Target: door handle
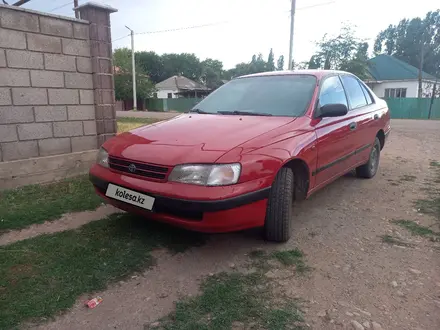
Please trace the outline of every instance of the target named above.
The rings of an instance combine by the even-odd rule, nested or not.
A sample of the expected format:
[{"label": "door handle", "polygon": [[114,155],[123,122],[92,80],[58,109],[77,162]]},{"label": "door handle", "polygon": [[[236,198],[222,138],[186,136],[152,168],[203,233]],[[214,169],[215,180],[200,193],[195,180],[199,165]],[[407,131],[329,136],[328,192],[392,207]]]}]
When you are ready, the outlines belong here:
[{"label": "door handle", "polygon": [[378,120],[379,119],[379,115],[377,114],[374,115],[374,120]]},{"label": "door handle", "polygon": [[351,130],[355,130],[357,127],[357,123],[355,122],[353,122],[349,124],[350,131]]}]

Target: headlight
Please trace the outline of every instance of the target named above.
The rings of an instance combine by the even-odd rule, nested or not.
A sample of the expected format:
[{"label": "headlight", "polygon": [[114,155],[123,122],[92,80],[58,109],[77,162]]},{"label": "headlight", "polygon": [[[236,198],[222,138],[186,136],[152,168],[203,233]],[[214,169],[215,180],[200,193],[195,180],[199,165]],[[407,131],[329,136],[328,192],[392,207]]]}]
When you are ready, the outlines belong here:
[{"label": "headlight", "polygon": [[108,153],[105,149],[101,147],[98,152],[97,159],[96,163],[102,166],[107,168],[109,167],[108,160]]},{"label": "headlight", "polygon": [[229,185],[237,183],[240,176],[241,166],[238,162],[233,164],[227,164],[211,165],[199,164],[177,165],[172,171],[168,179],[170,181],[192,184],[210,186],[218,186]]}]

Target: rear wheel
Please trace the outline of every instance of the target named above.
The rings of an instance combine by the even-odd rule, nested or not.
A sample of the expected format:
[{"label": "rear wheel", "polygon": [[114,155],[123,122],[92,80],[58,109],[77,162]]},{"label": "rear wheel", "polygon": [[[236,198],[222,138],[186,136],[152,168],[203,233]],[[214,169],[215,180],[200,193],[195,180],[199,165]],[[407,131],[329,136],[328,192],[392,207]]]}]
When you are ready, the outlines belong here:
[{"label": "rear wheel", "polygon": [[377,172],[379,166],[380,154],[381,147],[379,139],[376,136],[375,142],[372,149],[371,150],[369,159],[367,163],[356,168],[356,173],[358,177],[365,178],[370,178],[374,177]]},{"label": "rear wheel", "polygon": [[276,177],[272,185],[268,200],[264,230],[266,239],[270,241],[281,242],[285,242],[289,240],[291,233],[292,210],[294,183],[294,176],[291,168],[281,168]]}]

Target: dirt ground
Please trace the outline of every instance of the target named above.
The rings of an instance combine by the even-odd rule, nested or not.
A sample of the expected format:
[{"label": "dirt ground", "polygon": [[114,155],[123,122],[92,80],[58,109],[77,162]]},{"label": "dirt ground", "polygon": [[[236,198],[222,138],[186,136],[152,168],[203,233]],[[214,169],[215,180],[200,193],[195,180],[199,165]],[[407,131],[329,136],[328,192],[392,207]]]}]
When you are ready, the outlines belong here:
[{"label": "dirt ground", "polygon": [[[95,294],[103,297],[103,303],[93,310],[84,309],[82,303],[86,297],[81,297],[72,309],[52,322],[41,326],[42,329],[143,329],[144,325],[154,321],[172,311],[176,300],[183,296],[198,294],[199,281],[211,273],[227,270],[245,264],[250,251],[260,248],[268,250],[298,248],[305,252],[307,264],[313,268],[307,277],[272,278],[280,284],[279,289],[290,296],[302,299],[305,318],[311,329],[426,329],[440,329],[440,253],[439,244],[418,236],[413,236],[405,229],[389,222],[394,219],[412,220],[425,225],[435,225],[434,218],[420,213],[413,205],[414,200],[426,198],[426,192],[422,190],[433,173],[429,165],[431,160],[440,160],[440,121],[426,121],[392,120],[393,130],[382,154],[379,173],[373,180],[363,180],[347,175],[333,183],[307,200],[296,205],[293,225],[294,235],[288,243],[280,245],[265,243],[254,231],[220,235],[211,235],[207,244],[176,255],[170,255],[163,251],[156,251],[157,266],[124,282],[111,286],[108,290]],[[382,235],[391,235],[407,242],[407,247],[388,244],[381,239]],[[404,176],[414,176],[414,181],[406,180]]]}]

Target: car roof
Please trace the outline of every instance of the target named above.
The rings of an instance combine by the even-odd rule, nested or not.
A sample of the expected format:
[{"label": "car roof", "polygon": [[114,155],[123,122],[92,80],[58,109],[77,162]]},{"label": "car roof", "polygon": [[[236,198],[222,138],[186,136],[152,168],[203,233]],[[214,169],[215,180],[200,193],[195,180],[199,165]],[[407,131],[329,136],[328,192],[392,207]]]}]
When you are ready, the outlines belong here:
[{"label": "car roof", "polygon": [[292,70],[278,71],[264,72],[246,75],[238,77],[237,76],[238,79],[243,78],[253,77],[264,76],[270,76],[293,75],[311,75],[316,77],[319,79],[331,74],[350,74],[350,73],[344,71],[332,70],[330,70],[308,69],[310,70]]}]

